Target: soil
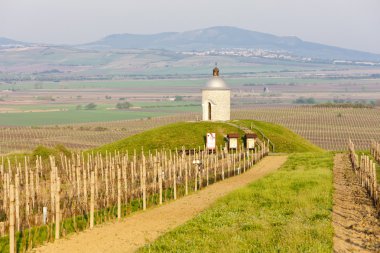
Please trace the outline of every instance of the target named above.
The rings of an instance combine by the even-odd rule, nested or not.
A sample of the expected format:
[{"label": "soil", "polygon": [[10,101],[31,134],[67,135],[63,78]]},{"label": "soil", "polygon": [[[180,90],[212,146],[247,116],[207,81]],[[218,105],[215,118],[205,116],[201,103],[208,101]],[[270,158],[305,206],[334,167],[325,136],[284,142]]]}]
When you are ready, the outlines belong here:
[{"label": "soil", "polygon": [[380,252],[380,222],[378,214],[375,209],[373,203],[370,199],[365,189],[360,185],[357,177],[351,167],[347,154],[337,154],[334,159],[334,178],[333,215],[334,237],[333,241],[334,245],[334,252]]},{"label": "soil", "polygon": [[275,171],[287,160],[287,156],[270,156],[265,158],[251,169],[245,173],[235,177],[230,178],[210,186],[190,195],[171,202],[162,206],[139,212],[119,222],[110,223],[98,226],[92,230],[88,230],[81,233],[72,235],[65,239],[61,239],[41,247],[34,250],[34,252],[49,252],[59,253],[68,252],[72,253],[76,252],[85,253],[89,252],[93,253],[100,252],[133,252],[147,243],[152,242],[160,236],[167,232],[191,219],[198,214],[207,208],[219,198],[258,179]]}]

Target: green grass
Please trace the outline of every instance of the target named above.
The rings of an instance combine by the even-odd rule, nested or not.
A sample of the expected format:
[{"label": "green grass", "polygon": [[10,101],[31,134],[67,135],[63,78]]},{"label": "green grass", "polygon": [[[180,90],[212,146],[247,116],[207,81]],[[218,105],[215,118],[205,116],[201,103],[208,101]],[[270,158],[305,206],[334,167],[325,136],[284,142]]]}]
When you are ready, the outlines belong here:
[{"label": "green grass", "polygon": [[276,124],[259,121],[249,120],[240,120],[238,121],[234,121],[234,123],[250,128],[252,125],[253,129],[252,130],[262,137],[261,132],[275,144],[275,152],[280,153],[287,153],[310,152],[322,152],[323,150],[292,131],[282,126]]},{"label": "green grass", "polygon": [[[96,152],[98,151],[104,153],[106,150],[111,151],[115,150],[132,152],[136,149],[139,153],[142,147],[146,150],[165,149],[175,150],[176,149],[181,150],[183,146],[188,149],[201,147],[202,150],[205,143],[205,137],[208,132],[216,133],[216,145],[219,147],[225,145],[225,136],[230,133],[239,133],[242,137],[244,134],[242,131],[235,127],[223,123],[201,122],[184,122],[180,123],[176,123],[153,129],[127,138],[119,141],[102,146],[93,150]],[[238,141],[241,145],[241,140]]]},{"label": "green grass", "polygon": [[211,207],[192,220],[161,237],[152,244],[146,245],[140,252],[261,252],[332,252],[332,245],[333,231],[331,214],[332,210],[332,179],[333,153],[304,153],[290,155],[288,161],[281,167],[279,171],[251,184],[220,199]]},{"label": "green grass", "polygon": [[[237,128],[223,123],[201,122],[182,122],[168,125],[150,130],[113,143],[107,144],[93,150],[104,153],[106,150],[111,151],[115,150],[132,152],[135,148],[138,152],[143,146],[145,150],[166,149],[175,150],[176,148],[180,150],[183,146],[186,148],[202,148],[205,144],[205,135],[209,132],[215,132],[217,137],[217,147],[224,146],[227,141],[223,138],[229,133],[239,133],[242,138],[244,136],[244,132]],[[258,129],[274,143],[276,152],[294,153],[295,152],[322,152],[322,149],[312,144],[300,136],[294,133],[288,129],[275,124],[257,121],[245,120],[241,121],[233,121],[233,123],[250,127],[252,122],[257,130]],[[263,139],[259,131],[256,131],[261,139]],[[241,137],[239,144],[244,141]]]},{"label": "green grass", "polygon": [[[0,113],[0,126],[32,126],[81,123],[96,122],[112,121],[144,118],[161,116],[166,115],[184,112],[201,112],[201,107],[198,102],[190,101],[168,101],[146,102],[133,102],[131,106],[141,107],[141,109],[135,110],[112,110],[118,102],[122,102],[125,100],[115,100],[105,103],[97,104],[96,110],[76,110],[77,105],[85,106],[86,104],[79,100],[77,104],[68,104],[56,103],[52,104],[24,105],[19,106],[11,105],[5,107],[22,112],[16,112]],[[30,112],[34,110],[55,110],[57,111]]]}]

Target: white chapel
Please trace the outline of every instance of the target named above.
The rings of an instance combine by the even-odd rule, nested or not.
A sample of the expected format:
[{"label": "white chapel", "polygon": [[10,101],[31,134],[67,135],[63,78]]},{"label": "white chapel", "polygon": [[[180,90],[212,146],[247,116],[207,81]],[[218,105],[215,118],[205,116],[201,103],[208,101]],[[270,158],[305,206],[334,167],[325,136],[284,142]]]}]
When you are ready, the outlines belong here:
[{"label": "white chapel", "polygon": [[230,120],[230,101],[231,91],[225,82],[219,75],[219,70],[216,66],[213,70],[213,77],[208,81],[206,85],[202,90],[202,108],[203,112],[202,117],[203,121],[226,121]]}]

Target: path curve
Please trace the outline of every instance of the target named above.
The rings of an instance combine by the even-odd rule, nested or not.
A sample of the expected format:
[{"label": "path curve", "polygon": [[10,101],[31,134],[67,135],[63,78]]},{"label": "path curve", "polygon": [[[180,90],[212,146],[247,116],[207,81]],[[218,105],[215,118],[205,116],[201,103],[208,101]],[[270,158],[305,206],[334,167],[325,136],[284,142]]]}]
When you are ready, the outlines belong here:
[{"label": "path curve", "polygon": [[61,253],[68,252],[73,253],[77,252],[82,253],[113,252],[133,252],[144,245],[153,241],[166,232],[186,222],[210,206],[215,200],[264,176],[275,171],[287,160],[287,156],[267,156],[245,173],[214,184],[195,193],[159,207],[149,209],[144,212],[139,212],[127,217],[120,222],[109,223],[95,227],[93,230],[88,230],[68,237],[68,239],[62,239],[33,250],[33,252],[38,252],[42,253],[47,252]]},{"label": "path curve", "polygon": [[351,168],[349,160],[348,154],[337,154],[334,159],[334,177],[333,216],[334,236],[333,240],[334,248],[334,252],[380,252],[380,221],[377,217],[376,211],[364,188],[361,186],[357,177]]}]

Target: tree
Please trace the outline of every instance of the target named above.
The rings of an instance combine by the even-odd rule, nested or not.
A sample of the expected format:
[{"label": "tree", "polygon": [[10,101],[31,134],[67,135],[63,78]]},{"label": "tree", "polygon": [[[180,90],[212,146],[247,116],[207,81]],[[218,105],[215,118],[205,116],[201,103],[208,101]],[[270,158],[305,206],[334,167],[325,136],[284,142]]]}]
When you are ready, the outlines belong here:
[{"label": "tree", "polygon": [[117,109],[122,110],[129,109],[132,105],[132,104],[126,101],[126,102],[117,103],[116,106]]},{"label": "tree", "polygon": [[175,101],[182,101],[183,100],[183,96],[175,96]]},{"label": "tree", "polygon": [[95,110],[97,106],[95,103],[90,103],[84,106],[85,111],[86,110]]},{"label": "tree", "polygon": [[294,102],[294,103],[299,104],[315,104],[316,102],[314,98],[312,97],[308,98],[302,97],[297,98]]}]

